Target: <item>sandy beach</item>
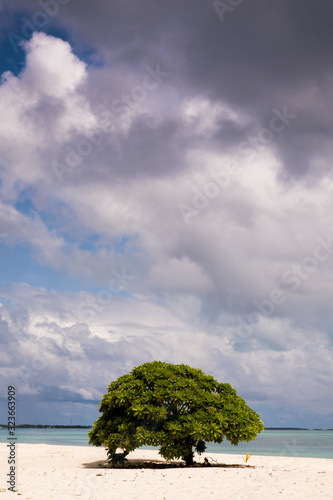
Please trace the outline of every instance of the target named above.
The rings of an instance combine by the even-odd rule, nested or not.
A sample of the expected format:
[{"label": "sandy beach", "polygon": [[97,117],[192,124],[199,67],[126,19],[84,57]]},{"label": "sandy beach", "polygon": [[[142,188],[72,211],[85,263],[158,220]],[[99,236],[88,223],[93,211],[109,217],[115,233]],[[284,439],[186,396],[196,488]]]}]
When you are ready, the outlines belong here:
[{"label": "sandy beach", "polygon": [[106,453],[103,448],[48,445],[40,444],[19,444],[17,448],[16,486],[18,491],[14,493],[7,491],[6,476],[9,472],[7,444],[0,444],[0,499],[19,497],[26,500],[68,499],[96,500],[117,498],[126,500],[143,499],[165,500],[178,499],[225,499],[240,500],[281,498],[282,499],[332,499],[333,489],[333,460],[312,458],[251,456],[246,465],[242,455],[203,454],[195,459],[202,464],[206,456],[212,466],[184,468],[181,462],[166,463],[155,450],[137,450],[128,456],[127,468],[107,469]]}]

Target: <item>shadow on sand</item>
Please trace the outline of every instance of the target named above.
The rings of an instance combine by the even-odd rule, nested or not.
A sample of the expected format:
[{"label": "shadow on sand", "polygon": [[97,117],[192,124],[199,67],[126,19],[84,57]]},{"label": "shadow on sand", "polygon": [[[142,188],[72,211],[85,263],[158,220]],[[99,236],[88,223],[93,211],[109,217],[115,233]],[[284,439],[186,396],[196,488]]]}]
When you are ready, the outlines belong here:
[{"label": "shadow on sand", "polygon": [[[109,464],[107,460],[101,461],[96,461],[82,464],[85,469],[158,469],[181,468],[186,468],[185,464],[184,462],[180,461],[152,460],[148,459],[127,459],[124,463],[116,465]],[[209,467],[232,468],[255,468],[254,466],[242,464],[229,464],[219,463],[212,459],[208,459],[201,462],[197,462],[187,468],[205,468]]]}]

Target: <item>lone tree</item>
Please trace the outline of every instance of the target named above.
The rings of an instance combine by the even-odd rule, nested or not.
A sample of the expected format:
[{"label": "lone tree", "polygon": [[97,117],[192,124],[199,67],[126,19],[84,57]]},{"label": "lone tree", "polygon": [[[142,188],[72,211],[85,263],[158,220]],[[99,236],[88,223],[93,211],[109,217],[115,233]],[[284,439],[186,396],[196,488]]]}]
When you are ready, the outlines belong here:
[{"label": "lone tree", "polygon": [[[228,383],[219,383],[211,376],[205,374],[199,369],[195,369],[183,364],[176,365],[155,361],[135,368],[128,374],[120,377],[111,383],[101,402],[99,410],[102,414],[95,422],[89,434],[89,443],[98,446],[104,445],[108,452],[108,458],[114,464],[123,461],[128,453],[143,445],[160,446],[159,454],[166,459],[182,458],[188,466],[193,464],[194,451],[201,453],[206,449],[205,441],[222,442],[225,436],[234,446],[240,442],[253,440],[264,428],[259,415],[253,411]],[[123,454],[116,454],[117,448],[123,449]]]}]

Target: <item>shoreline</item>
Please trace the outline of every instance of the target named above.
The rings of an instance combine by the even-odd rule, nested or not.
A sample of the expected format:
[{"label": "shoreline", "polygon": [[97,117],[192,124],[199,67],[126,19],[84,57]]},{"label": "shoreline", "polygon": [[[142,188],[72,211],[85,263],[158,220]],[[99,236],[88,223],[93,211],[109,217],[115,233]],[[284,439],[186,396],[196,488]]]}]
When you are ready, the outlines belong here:
[{"label": "shoreline", "polygon": [[[167,462],[154,450],[138,449],[128,455],[128,461],[125,468],[108,468],[106,450],[102,447],[68,446],[18,443],[16,465],[16,489],[22,499],[55,499],[60,497],[66,499],[96,500],[102,498],[132,499],[145,500],[152,498],[162,500],[175,498],[185,500],[190,498],[239,500],[285,498],[332,498],[333,484],[333,459],[252,455],[247,463],[243,460],[245,455],[210,453],[194,456],[197,462],[203,463],[205,457],[210,457],[211,466],[181,468],[182,461]],[[13,493],[7,490],[6,477],[9,471],[7,444],[0,443],[0,489],[2,494],[0,499],[13,498]],[[142,461],[146,461],[146,466],[142,469]],[[215,464],[212,459],[216,460],[220,465]]]},{"label": "shoreline", "polygon": [[[243,450],[232,451],[232,449],[223,452],[217,451],[213,451],[209,450],[205,452],[202,456],[209,455],[227,455],[234,456],[245,457],[248,450],[251,456],[257,456],[269,458],[269,457],[282,458],[303,458],[314,459],[333,460],[333,454],[331,453],[332,456],[323,456],[303,455],[299,455],[296,450],[296,453],[291,453],[288,455],[284,455],[280,452],[275,454],[271,454],[258,450],[259,451],[253,450],[249,447]],[[19,438],[16,442],[17,446],[27,445],[31,445],[35,446],[39,445],[48,446],[58,446],[68,448],[72,447],[77,448],[91,449],[96,447],[92,445],[86,444],[72,444],[74,443],[66,444],[62,443],[60,444],[55,442],[51,443],[47,442],[34,442],[28,443],[24,441],[20,441]],[[152,447],[141,447],[136,450],[139,451],[154,451],[158,454],[158,447],[154,448]],[[4,445],[8,442],[6,436],[6,440],[0,441],[0,446]],[[103,447],[99,447],[100,451],[105,449]]]},{"label": "shoreline", "polygon": [[[285,430],[282,432],[278,430],[269,430],[265,429],[264,433],[260,433],[254,441],[247,442],[240,442],[238,446],[234,447],[226,440],[221,444],[206,442],[207,448],[205,453],[210,453],[240,455],[244,455],[248,452],[254,455],[267,456],[274,456],[320,458],[333,459],[333,431],[297,431]],[[83,446],[90,449],[88,441],[87,431],[78,429],[74,430],[68,429],[16,429],[17,444],[43,444],[65,446]],[[8,435],[8,429],[0,429],[0,443],[7,443]],[[137,449],[154,449],[158,452],[158,447],[153,448],[149,447],[143,447]]]}]

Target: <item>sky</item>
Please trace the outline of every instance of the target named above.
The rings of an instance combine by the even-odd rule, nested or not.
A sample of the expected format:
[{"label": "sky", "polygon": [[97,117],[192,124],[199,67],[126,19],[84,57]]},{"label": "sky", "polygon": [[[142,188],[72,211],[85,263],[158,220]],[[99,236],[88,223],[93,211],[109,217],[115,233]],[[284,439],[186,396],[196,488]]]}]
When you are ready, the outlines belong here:
[{"label": "sky", "polygon": [[0,423],[7,422],[6,401],[8,385],[16,387],[18,404],[17,423],[90,425],[98,416],[98,405],[110,382],[141,364],[155,360],[188,364],[231,384],[269,427],[333,428],[333,214],[332,205],[333,57],[332,3],[327,0],[191,0],[160,2],[149,0],[38,0],[1,0],[0,5],[0,111],[0,360],[1,400]]}]

